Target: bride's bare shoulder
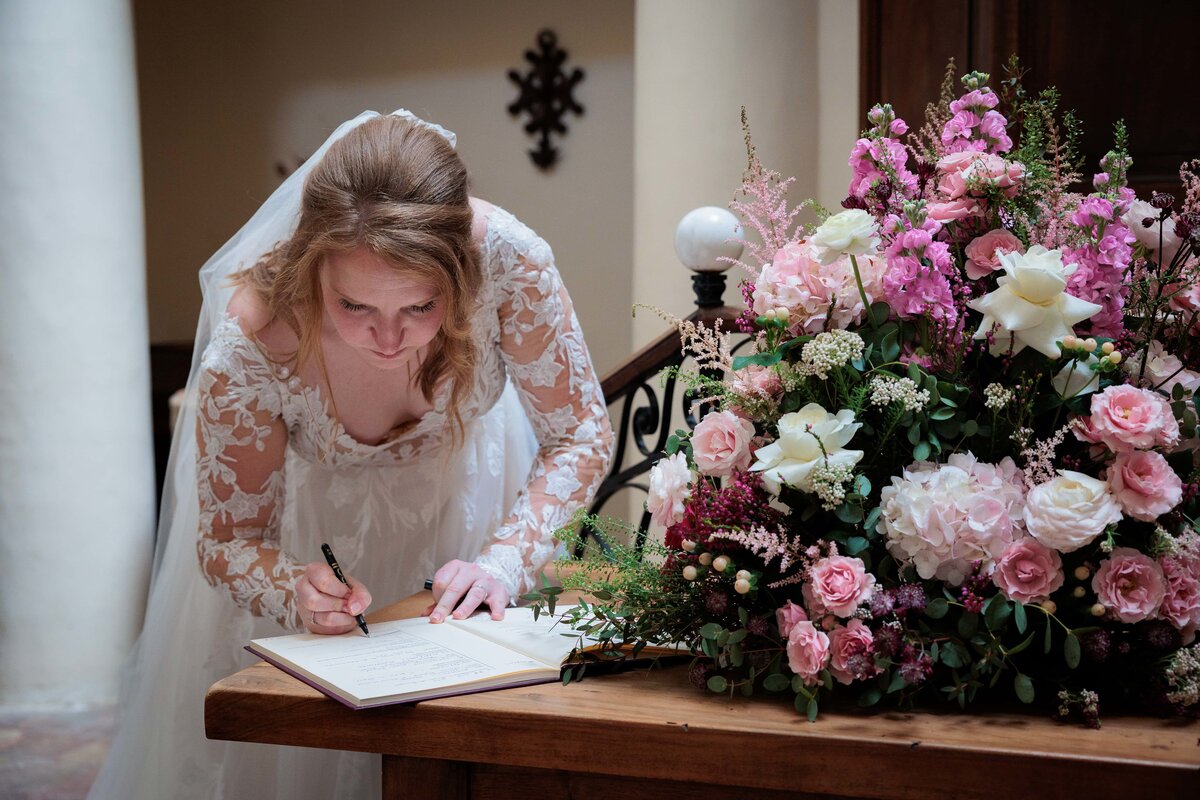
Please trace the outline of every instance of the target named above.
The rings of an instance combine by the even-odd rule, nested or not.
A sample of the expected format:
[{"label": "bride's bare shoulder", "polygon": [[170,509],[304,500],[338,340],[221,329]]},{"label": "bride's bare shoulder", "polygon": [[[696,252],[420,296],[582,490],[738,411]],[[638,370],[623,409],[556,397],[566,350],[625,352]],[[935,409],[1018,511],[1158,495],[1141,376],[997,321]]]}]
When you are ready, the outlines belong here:
[{"label": "bride's bare shoulder", "polygon": [[295,346],[295,337],[290,328],[280,320],[275,317],[265,300],[249,287],[240,285],[235,291],[227,307],[227,313],[231,318],[236,318],[244,334],[249,338],[256,340],[270,351],[284,351]]},{"label": "bride's bare shoulder", "polygon": [[472,233],[473,239],[478,243],[482,243],[486,233],[488,222],[488,218],[496,206],[480,198],[474,197],[470,197],[470,203],[473,214]]}]

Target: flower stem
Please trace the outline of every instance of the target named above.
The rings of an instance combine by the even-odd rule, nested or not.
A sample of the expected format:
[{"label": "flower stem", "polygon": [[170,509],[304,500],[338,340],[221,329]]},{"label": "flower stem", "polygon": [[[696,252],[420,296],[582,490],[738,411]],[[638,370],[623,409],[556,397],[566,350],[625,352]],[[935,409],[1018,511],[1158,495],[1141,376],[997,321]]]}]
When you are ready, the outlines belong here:
[{"label": "flower stem", "polygon": [[872,328],[878,328],[879,324],[875,319],[871,304],[866,294],[864,286],[862,282],[860,271],[857,261],[854,255],[850,253],[850,258],[857,288],[863,303],[867,318]]}]

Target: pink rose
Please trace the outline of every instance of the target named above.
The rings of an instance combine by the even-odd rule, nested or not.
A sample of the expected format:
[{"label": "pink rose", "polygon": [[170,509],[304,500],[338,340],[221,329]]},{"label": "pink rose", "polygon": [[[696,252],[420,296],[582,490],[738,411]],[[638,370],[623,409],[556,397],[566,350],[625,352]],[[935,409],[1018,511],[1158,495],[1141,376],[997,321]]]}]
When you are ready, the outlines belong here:
[{"label": "pink rose", "polygon": [[1180,439],[1179,427],[1167,399],[1155,392],[1127,385],[1116,385],[1094,395],[1091,400],[1091,417],[1088,424],[1090,433],[1114,452],[1126,452],[1157,447],[1173,448]]},{"label": "pink rose", "polygon": [[831,655],[830,671],[834,678],[843,684],[850,684],[855,680],[873,677],[878,671],[871,656],[873,652],[873,635],[870,629],[859,620],[854,618],[845,626],[837,626],[829,635],[829,640]]},{"label": "pink rose", "polygon": [[1140,520],[1150,522],[1167,513],[1182,501],[1182,481],[1161,454],[1153,451],[1134,451],[1118,453],[1108,472],[1108,481],[1113,494],[1127,515]]},{"label": "pink rose", "polygon": [[789,667],[796,675],[800,676],[805,684],[810,686],[818,684],[820,672],[828,663],[830,646],[828,635],[815,627],[810,621],[800,621],[791,627],[786,644]]},{"label": "pink rose", "polygon": [[1045,600],[1061,587],[1064,581],[1061,558],[1056,551],[1030,537],[1018,540],[1009,546],[998,561],[992,577],[994,583],[1008,599],[1027,604]]},{"label": "pink rose", "polygon": [[755,432],[754,425],[749,421],[739,418],[730,411],[708,413],[695,427],[692,438],[693,456],[697,468],[703,474],[718,477],[728,477],[736,470],[743,470],[748,467],[751,459],[750,442]]},{"label": "pink rose", "polygon": [[1187,645],[1195,640],[1197,630],[1200,626],[1200,578],[1190,570],[1183,560],[1170,556],[1160,557],[1159,563],[1164,575],[1166,584],[1165,594],[1158,614],[1180,630],[1183,635],[1183,644]]},{"label": "pink rose", "polygon": [[781,637],[787,638],[794,625],[799,622],[807,621],[808,617],[802,607],[788,601],[785,605],[776,610],[776,616],[777,622]]},{"label": "pink rose", "polygon": [[971,241],[964,250],[967,260],[965,266],[968,277],[977,280],[1002,268],[998,258],[999,254],[1012,252],[1023,253],[1023,247],[1019,239],[1007,230],[996,228]]},{"label": "pink rose", "polygon": [[1161,566],[1147,556],[1132,548],[1115,548],[1108,559],[1102,563],[1093,577],[1091,585],[1099,600],[1116,618],[1125,623],[1133,623],[1149,619],[1156,614],[1165,597],[1166,581]]},{"label": "pink rose", "polygon": [[868,572],[860,559],[846,556],[831,556],[817,562],[810,570],[809,582],[804,585],[803,592],[811,614],[815,617],[830,613],[842,618],[851,616],[860,604],[869,600],[873,593],[876,578]]},{"label": "pink rose", "polygon": [[966,198],[942,203],[931,203],[927,205],[928,217],[933,220],[944,223],[956,221],[970,217],[981,216],[984,212],[980,202],[975,199]]},{"label": "pink rose", "polygon": [[778,373],[772,368],[755,365],[750,365],[736,372],[731,382],[731,387],[735,393],[745,396],[768,398],[778,396],[783,390],[782,381]]}]

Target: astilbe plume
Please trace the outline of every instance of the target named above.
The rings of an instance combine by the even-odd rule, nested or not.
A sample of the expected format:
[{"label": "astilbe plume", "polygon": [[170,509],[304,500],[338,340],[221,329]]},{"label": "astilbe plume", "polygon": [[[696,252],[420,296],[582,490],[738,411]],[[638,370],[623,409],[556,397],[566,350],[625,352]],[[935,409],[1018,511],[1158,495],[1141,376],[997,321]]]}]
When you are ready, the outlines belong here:
[{"label": "astilbe plume", "polygon": [[941,140],[941,134],[946,124],[952,116],[950,106],[956,95],[955,85],[956,69],[955,61],[952,57],[947,64],[937,102],[926,104],[925,113],[925,123],[913,138],[920,149],[919,159],[929,165],[935,164],[945,153]]}]

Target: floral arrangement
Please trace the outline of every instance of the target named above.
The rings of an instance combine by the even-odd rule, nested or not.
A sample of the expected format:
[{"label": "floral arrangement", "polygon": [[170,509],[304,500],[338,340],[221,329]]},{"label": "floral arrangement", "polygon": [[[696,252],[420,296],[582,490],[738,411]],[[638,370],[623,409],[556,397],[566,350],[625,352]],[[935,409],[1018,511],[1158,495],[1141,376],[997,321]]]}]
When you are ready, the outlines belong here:
[{"label": "floral arrangement", "polygon": [[[1077,122],[1058,112],[1056,92],[1025,93],[1014,65],[996,92],[984,73],[968,73],[958,94],[951,72],[921,131],[912,132],[887,104],[874,106],[849,158],[854,173],[842,210],[806,227],[785,198],[790,182],[763,168],[747,135],[749,167],[733,208],[757,234],[738,263],[748,273],[739,328],[754,340],[750,354],[734,357],[729,334],[680,321],[687,347],[703,371],[683,375],[711,408],[690,434],[679,430],[651,474],[648,509],[667,535],[643,557],[611,539],[609,553],[565,582],[596,598],[570,611],[569,622],[618,650],[678,640],[695,655],[690,679],[713,692],[790,693],[798,710],[815,720],[821,701],[847,693],[861,705],[948,701],[964,705],[988,693],[1051,704],[1056,714],[1098,725],[1100,700],[1145,710],[1193,713],[1200,707],[1200,536],[1197,532],[1200,276],[1200,161],[1183,165],[1183,195],[1137,199],[1126,184],[1131,162],[1122,125],[1087,192],[1078,191]],[[530,596],[552,606],[557,587]]]}]

